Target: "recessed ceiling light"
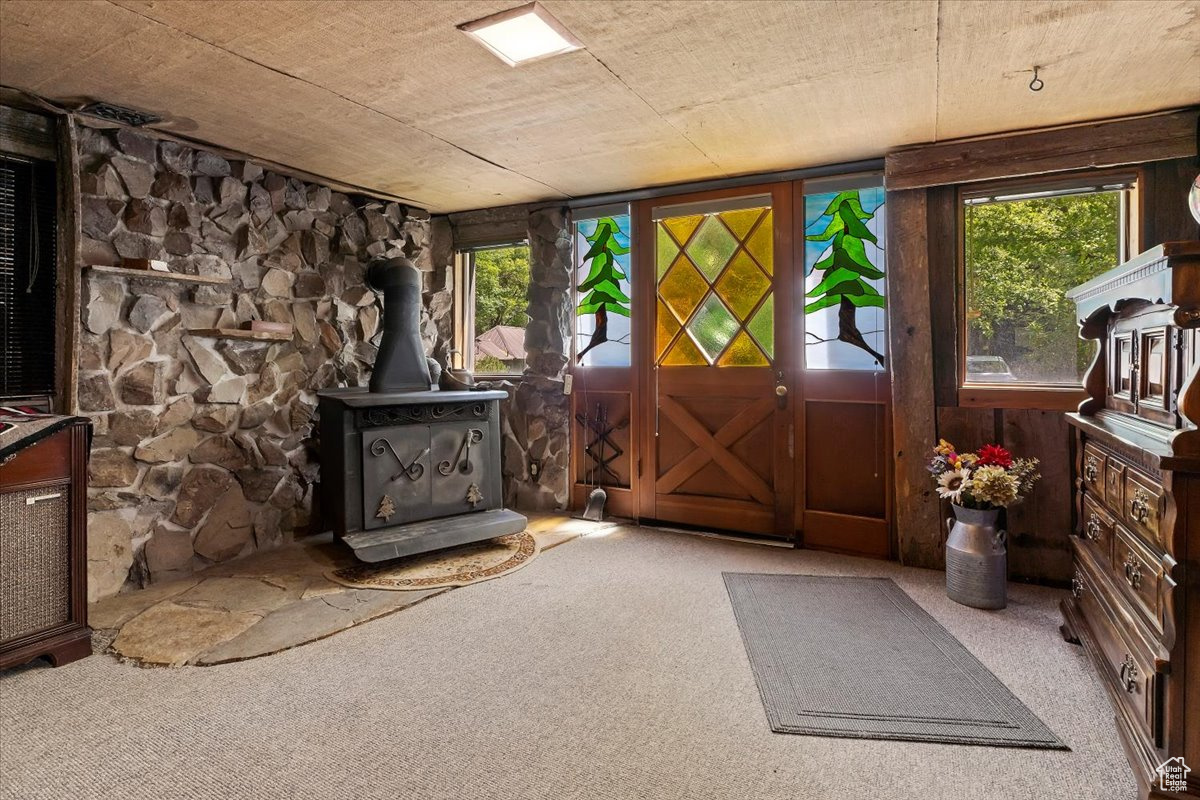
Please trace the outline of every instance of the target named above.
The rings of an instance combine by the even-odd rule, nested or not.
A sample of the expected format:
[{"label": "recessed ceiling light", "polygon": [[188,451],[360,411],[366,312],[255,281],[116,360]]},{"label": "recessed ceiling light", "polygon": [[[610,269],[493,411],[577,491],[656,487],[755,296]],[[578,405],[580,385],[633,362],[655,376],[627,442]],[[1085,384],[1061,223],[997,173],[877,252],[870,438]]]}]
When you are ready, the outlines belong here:
[{"label": "recessed ceiling light", "polygon": [[458,26],[464,32],[478,41],[499,58],[512,66],[555,55],[581,49],[584,45],[547,11],[535,2]]}]

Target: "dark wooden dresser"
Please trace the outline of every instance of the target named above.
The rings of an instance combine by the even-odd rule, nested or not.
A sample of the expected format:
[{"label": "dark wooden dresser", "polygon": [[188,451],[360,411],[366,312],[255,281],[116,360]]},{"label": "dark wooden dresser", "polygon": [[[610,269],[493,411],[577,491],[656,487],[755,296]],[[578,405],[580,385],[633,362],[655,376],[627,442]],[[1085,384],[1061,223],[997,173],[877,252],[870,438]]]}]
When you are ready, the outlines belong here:
[{"label": "dark wooden dresser", "polygon": [[0,452],[0,668],[10,667],[45,655],[56,667],[91,654],[90,632],[86,623],[86,584],[87,458],[91,424],[80,418],[60,418],[50,421],[37,419],[30,427],[46,425],[30,438]]},{"label": "dark wooden dresser", "polygon": [[[1063,602],[1064,636],[1083,645],[1099,672],[1114,707],[1116,724],[1143,797],[1200,797],[1200,429],[1200,241],[1163,244],[1067,293],[1079,310],[1082,337],[1099,342],[1098,354],[1084,379],[1088,397],[1069,418],[1074,437],[1075,527],[1072,538],[1075,568],[1071,598]],[[1182,793],[1161,790],[1160,766],[1180,771],[1180,757],[1191,770]]]}]

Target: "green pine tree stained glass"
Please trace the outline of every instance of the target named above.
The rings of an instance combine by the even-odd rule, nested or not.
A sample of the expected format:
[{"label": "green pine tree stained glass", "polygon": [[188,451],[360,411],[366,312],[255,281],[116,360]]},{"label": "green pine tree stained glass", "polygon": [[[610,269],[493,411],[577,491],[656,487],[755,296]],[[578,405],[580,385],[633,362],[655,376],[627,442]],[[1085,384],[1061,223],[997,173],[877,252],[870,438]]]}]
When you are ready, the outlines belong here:
[{"label": "green pine tree stained glass", "polygon": [[706,355],[710,364],[726,347],[741,328],[738,322],[715,294],[710,294],[687,328],[689,332]]},{"label": "green pine tree stained glass", "polygon": [[715,281],[737,248],[737,241],[729,230],[716,216],[708,216],[686,249],[688,255],[709,281]]},{"label": "green pine tree stained glass", "polygon": [[752,318],[747,326],[748,330],[770,358],[774,359],[774,320],[773,295],[769,295]]},{"label": "green pine tree stained glass", "polygon": [[751,257],[743,251],[739,251],[733,258],[729,266],[722,275],[715,287],[719,295],[734,312],[739,320],[744,321],[771,285],[770,279],[760,270]]}]

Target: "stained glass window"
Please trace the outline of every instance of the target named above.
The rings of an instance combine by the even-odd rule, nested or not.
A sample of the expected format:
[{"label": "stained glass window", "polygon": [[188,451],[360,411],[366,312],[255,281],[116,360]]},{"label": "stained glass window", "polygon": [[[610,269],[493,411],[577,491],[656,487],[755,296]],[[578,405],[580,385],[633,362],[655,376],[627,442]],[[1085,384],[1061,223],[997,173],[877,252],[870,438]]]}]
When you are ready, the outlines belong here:
[{"label": "stained glass window", "polygon": [[883,187],[846,185],[807,195],[804,200],[805,238],[804,251],[805,285],[804,326],[805,340],[805,364],[808,369],[883,370],[886,364],[885,199]]},{"label": "stained glass window", "polygon": [[657,363],[667,366],[769,366],[774,352],[774,330],[772,281],[773,265],[773,213],[771,207],[763,206],[663,217],[655,222],[658,293],[655,345]]},{"label": "stained glass window", "polygon": [[626,206],[619,209],[602,209],[617,212],[583,219],[576,215],[574,248],[576,264],[576,320],[575,347],[577,363],[587,366],[629,366],[631,362],[631,340],[630,229],[630,218]]}]

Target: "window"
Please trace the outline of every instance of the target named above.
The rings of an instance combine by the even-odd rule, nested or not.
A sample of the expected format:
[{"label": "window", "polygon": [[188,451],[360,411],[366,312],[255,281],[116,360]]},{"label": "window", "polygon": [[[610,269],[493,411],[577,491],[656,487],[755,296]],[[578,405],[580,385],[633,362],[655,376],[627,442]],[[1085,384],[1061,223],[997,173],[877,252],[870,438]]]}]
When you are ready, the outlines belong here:
[{"label": "window", "polygon": [[584,366],[603,366],[626,367],[631,365],[631,340],[630,221],[627,205],[575,211],[574,238],[575,268],[575,363]]},{"label": "window", "polygon": [[988,189],[963,194],[965,360],[961,373],[963,384],[1013,386],[1078,387],[1092,356],[1092,344],[1079,339],[1074,304],[1065,297],[1066,291],[1117,265],[1127,257],[1130,224],[1130,196],[1135,182],[1131,176],[1090,177],[1047,184]]},{"label": "window", "polygon": [[0,154],[0,398],[9,399],[50,396],[55,392],[56,340],[56,274],[57,270],[56,207],[56,167],[54,162]]},{"label": "window", "polygon": [[804,217],[805,318],[805,365],[807,369],[857,370],[882,370],[886,367],[885,192],[876,177],[855,180],[813,181],[805,182]]},{"label": "window", "polygon": [[657,304],[655,342],[656,364],[663,366],[767,367],[774,360],[773,212],[768,195],[654,208],[657,287]]},{"label": "window", "polygon": [[456,283],[457,343],[454,364],[460,367],[466,365],[475,375],[520,375],[525,367],[525,328],[529,320],[526,312],[530,279],[530,258],[528,244],[521,243],[479,248],[459,253],[459,279]]}]

